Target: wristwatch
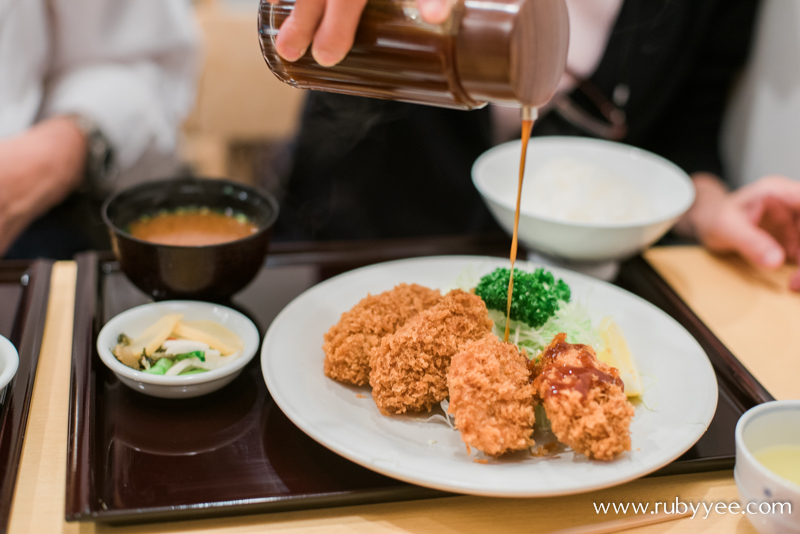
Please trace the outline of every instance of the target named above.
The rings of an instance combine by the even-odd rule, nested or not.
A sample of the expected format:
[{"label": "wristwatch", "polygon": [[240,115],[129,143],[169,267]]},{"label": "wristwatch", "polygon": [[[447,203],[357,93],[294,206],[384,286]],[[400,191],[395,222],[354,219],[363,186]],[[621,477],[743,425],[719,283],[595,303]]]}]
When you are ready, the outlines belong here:
[{"label": "wristwatch", "polygon": [[116,176],[115,153],[113,146],[107,137],[93,120],[81,114],[70,114],[69,117],[73,122],[85,135],[87,142],[87,152],[86,157],[84,187],[94,194],[103,195],[109,192],[115,176]]}]

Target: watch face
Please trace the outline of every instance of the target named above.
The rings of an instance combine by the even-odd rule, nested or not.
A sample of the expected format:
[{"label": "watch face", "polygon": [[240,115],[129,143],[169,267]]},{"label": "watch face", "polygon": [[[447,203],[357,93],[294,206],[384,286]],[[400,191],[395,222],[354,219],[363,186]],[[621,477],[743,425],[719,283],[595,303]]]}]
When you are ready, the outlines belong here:
[{"label": "watch face", "polygon": [[87,155],[85,172],[88,185],[93,189],[103,190],[105,184],[113,177],[114,163],[114,150],[108,139],[93,120],[81,114],[74,114],[69,116],[78,128],[85,134],[87,141]]},{"label": "watch face", "polygon": [[89,149],[91,153],[91,158],[98,167],[105,169],[109,168],[113,159],[113,151],[102,134],[98,131],[91,136],[89,144]]},{"label": "watch face", "polygon": [[108,183],[114,175],[114,152],[112,147],[103,133],[99,129],[95,129],[88,134],[86,172],[86,178],[90,185],[101,192],[106,189]]}]

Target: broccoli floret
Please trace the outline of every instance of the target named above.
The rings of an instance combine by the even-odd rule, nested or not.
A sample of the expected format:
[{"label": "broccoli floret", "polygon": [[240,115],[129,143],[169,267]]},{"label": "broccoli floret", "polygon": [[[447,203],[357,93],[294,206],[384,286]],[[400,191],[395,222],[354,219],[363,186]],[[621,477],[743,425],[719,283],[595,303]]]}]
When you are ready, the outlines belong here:
[{"label": "broccoli floret", "polygon": [[[555,279],[552,273],[540,268],[532,273],[514,269],[514,283],[510,318],[527,324],[534,328],[539,328],[555,313],[560,305],[560,301],[569,302],[570,296],[570,288],[564,281]],[[482,298],[488,308],[501,311],[505,314],[507,307],[507,299],[510,269],[504,268],[499,268],[483,277],[476,288],[475,293]]]}]

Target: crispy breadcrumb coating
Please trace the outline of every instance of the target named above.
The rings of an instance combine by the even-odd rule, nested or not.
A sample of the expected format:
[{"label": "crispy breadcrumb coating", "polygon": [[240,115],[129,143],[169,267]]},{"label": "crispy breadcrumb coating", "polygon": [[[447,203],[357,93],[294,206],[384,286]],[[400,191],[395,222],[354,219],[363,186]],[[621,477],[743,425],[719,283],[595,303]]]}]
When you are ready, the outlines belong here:
[{"label": "crispy breadcrumb coating", "polygon": [[536,365],[534,385],[542,402],[554,433],[561,442],[592,459],[608,461],[624,451],[631,450],[630,424],[635,411],[626,396],[617,370],[598,360],[592,347],[586,345],[570,344],[566,342],[566,334],[559,333],[539,357]]},{"label": "crispy breadcrumb coating", "polygon": [[434,290],[415,284],[400,284],[393,289],[376,295],[369,295],[363,299],[350,310],[342,314],[340,321],[325,334],[323,349],[325,353],[324,372],[327,377],[343,382],[358,385],[368,385],[370,368],[369,363],[372,352],[380,346],[381,338],[393,333],[411,318],[439,302],[443,298],[438,290]]},{"label": "crispy breadcrumb coating", "polygon": [[530,381],[530,371],[527,366],[528,359],[512,344],[502,342],[491,333],[480,340],[468,344],[457,354],[453,356],[448,374],[448,382],[450,399],[448,412],[455,416],[456,425],[465,443],[492,456],[499,456],[510,451],[525,449],[533,445],[534,405],[535,390]]},{"label": "crispy breadcrumb coating", "polygon": [[373,398],[382,413],[402,413],[429,410],[448,396],[446,376],[452,358],[467,342],[481,338],[490,333],[493,325],[484,302],[478,296],[459,290],[452,290],[438,304],[414,317],[393,334],[382,339],[380,350],[375,351],[371,359],[370,383],[373,389]]}]

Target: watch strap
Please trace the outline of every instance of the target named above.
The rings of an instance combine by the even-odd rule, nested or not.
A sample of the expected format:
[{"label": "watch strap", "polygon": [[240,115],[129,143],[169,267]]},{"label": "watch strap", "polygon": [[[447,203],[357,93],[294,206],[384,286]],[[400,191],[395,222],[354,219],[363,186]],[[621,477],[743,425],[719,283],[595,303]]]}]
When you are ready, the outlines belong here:
[{"label": "watch strap", "polygon": [[116,174],[115,159],[115,154],[112,144],[99,127],[96,122],[82,114],[72,114],[68,115],[74,123],[85,135],[87,144],[87,149],[85,169],[85,185],[91,192],[102,195],[108,192]]}]

